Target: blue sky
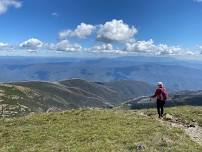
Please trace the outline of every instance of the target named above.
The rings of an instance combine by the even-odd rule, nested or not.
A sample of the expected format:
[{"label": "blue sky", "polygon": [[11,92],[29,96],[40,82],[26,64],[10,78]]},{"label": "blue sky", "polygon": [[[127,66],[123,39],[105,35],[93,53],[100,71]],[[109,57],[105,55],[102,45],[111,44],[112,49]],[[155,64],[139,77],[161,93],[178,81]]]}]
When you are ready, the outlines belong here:
[{"label": "blue sky", "polygon": [[[0,0],[0,47],[1,51],[0,55],[9,54],[21,55],[26,54],[36,54],[49,55],[57,53],[64,55],[69,52],[77,52],[81,53],[87,52],[99,54],[104,53],[127,54],[127,53],[164,55],[199,54],[202,49],[202,2],[199,0]],[[62,39],[60,34],[63,34]]]}]

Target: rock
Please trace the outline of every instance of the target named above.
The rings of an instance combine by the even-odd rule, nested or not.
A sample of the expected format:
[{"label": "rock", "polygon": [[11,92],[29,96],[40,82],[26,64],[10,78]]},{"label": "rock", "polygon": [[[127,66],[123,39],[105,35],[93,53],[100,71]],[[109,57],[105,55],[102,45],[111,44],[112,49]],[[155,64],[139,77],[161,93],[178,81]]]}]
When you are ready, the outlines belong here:
[{"label": "rock", "polygon": [[180,121],[178,119],[174,118],[172,120],[173,123],[178,123]]},{"label": "rock", "polygon": [[137,151],[141,151],[145,149],[145,146],[142,144],[138,144],[136,148]]},{"label": "rock", "polygon": [[166,114],[165,116],[165,120],[172,120],[173,118],[173,116],[169,114]]},{"label": "rock", "polygon": [[51,107],[46,111],[47,113],[52,112],[57,112],[62,110],[56,107]]},{"label": "rock", "polygon": [[188,127],[195,127],[195,124],[189,124]]}]

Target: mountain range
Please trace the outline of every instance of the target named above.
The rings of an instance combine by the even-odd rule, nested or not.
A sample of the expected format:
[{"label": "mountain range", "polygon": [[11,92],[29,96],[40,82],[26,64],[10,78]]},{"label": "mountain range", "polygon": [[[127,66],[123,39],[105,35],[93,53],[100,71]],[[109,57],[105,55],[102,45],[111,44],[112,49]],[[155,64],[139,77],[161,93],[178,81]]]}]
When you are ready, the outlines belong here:
[{"label": "mountain range", "polygon": [[168,89],[172,91],[189,90],[198,90],[202,89],[202,62],[198,61],[184,60],[168,57],[144,57],[146,56],[138,57],[134,56],[134,57],[94,58],[75,58],[33,57],[0,57],[0,67],[1,71],[0,78],[0,82],[4,83],[24,81],[52,81],[50,82],[58,81],[75,78],[91,81],[108,82],[120,80],[130,80],[143,81],[150,84],[155,84],[159,81],[163,81]]},{"label": "mountain range", "polygon": [[[0,84],[0,102],[1,116],[19,116],[28,114],[32,112],[48,112],[61,111],[70,109],[87,108],[111,108],[116,107],[134,109],[151,108],[156,106],[155,99],[151,101],[148,96],[153,95],[155,88],[155,86],[148,84],[144,82],[131,80],[124,80],[108,82],[92,82],[80,79],[71,79],[69,80],[57,81],[53,82],[37,81],[15,82],[11,83],[4,83]],[[198,106],[202,106],[202,91],[180,91],[176,92],[169,93],[169,98],[166,102],[166,107],[185,105]]]}]

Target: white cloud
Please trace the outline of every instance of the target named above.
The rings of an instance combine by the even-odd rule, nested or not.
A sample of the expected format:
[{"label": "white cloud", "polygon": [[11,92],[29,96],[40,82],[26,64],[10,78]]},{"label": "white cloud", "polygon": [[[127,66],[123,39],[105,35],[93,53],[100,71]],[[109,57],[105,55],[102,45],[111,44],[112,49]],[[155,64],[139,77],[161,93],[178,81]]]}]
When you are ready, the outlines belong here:
[{"label": "white cloud", "polygon": [[195,2],[202,2],[202,0],[192,0]]},{"label": "white cloud", "polygon": [[187,52],[180,47],[178,46],[169,46],[165,44],[158,44],[160,45],[156,46],[156,49],[160,55],[176,55],[187,54]]},{"label": "white cloud", "polygon": [[20,8],[22,4],[20,1],[16,0],[0,0],[0,15],[6,12],[10,6],[11,7]]},{"label": "white cloud", "polygon": [[197,48],[197,49],[200,53],[201,55],[202,53],[202,45],[198,45]]},{"label": "white cloud", "polygon": [[63,40],[64,39],[69,38],[67,37],[72,37],[72,32],[74,31],[70,30],[65,30],[60,32],[59,33],[59,38]]},{"label": "white cloud", "polygon": [[28,53],[32,54],[37,53],[37,50],[27,50],[27,54]]},{"label": "white cloud", "polygon": [[89,52],[96,53],[104,53],[107,54],[105,53],[110,54],[127,54],[129,53],[122,50],[116,49],[112,49],[114,50],[92,50]]},{"label": "white cloud", "polygon": [[113,50],[113,48],[112,44],[107,43],[109,44],[96,45],[92,47],[91,46],[91,50],[99,51],[102,50]]},{"label": "white cloud", "polygon": [[36,50],[43,47],[43,42],[38,39],[34,38],[30,38],[32,39],[29,39],[19,44],[21,45],[18,45],[22,48],[33,50]]},{"label": "white cloud", "polygon": [[51,15],[57,17],[60,15],[56,12],[52,12]]},{"label": "white cloud", "polygon": [[190,51],[180,48],[182,47],[176,46],[169,46],[165,44],[160,44],[158,45],[154,44],[153,40],[151,39],[147,41],[137,41],[126,43],[126,46],[125,51],[138,53],[142,53],[158,55],[193,55],[194,53]]},{"label": "white cloud", "polygon": [[59,33],[59,38],[61,39],[65,39],[69,37],[72,37],[85,38],[90,35],[91,35],[94,30],[95,30],[95,26],[89,24],[81,23],[80,26],[79,24],[75,30],[69,30],[71,29],[65,30]]},{"label": "white cloud", "polygon": [[37,39],[32,39],[34,38],[30,39],[24,42],[19,45],[21,48],[25,48],[28,49],[27,52],[32,53],[38,52],[41,49],[55,51],[74,52],[82,50],[82,48],[79,44],[75,43],[71,43],[67,40],[62,40],[56,43],[44,43]]},{"label": "white cloud", "polygon": [[59,42],[54,46],[52,44],[52,49],[53,49],[57,51],[74,52],[79,51],[83,48],[78,44],[72,44],[68,42],[70,41],[66,40],[63,40]]},{"label": "white cloud", "polygon": [[109,21],[104,24],[105,25],[100,25],[98,30],[97,33],[97,40],[104,42],[115,42],[113,41],[120,42],[124,42],[128,41],[132,38],[133,38],[136,33],[137,33],[137,29],[134,26],[130,27],[129,26],[129,25],[125,23],[121,20],[112,19],[114,20],[110,21]]},{"label": "white cloud", "polygon": [[44,43],[43,47],[47,49],[48,50],[56,50],[56,44],[52,43]]},{"label": "white cloud", "polygon": [[0,42],[0,49],[3,49],[9,47],[9,44],[7,43]]},{"label": "white cloud", "polygon": [[[136,28],[125,23],[121,20],[117,20],[113,19],[115,20],[109,21],[102,25],[93,25],[82,23],[75,28],[77,29],[71,30],[67,30],[59,33],[60,38],[59,42],[51,43],[42,42],[41,40],[34,38],[29,39],[23,42],[18,45],[12,45],[5,43],[0,42],[0,49],[7,51],[12,50],[25,49],[29,53],[40,53],[41,49],[53,51],[68,52],[79,52],[83,51],[95,53],[125,54],[136,53],[134,54],[159,55],[192,55],[199,54],[200,49],[202,55],[202,46],[199,46],[193,53],[190,49],[185,49],[179,46],[170,46],[166,44],[155,44],[152,39],[148,40],[136,40],[134,36],[137,32]],[[73,42],[70,43],[67,38],[72,37],[85,38],[90,35],[96,30],[96,35],[94,35],[94,40],[96,39],[102,42],[96,42],[96,45],[92,45],[87,48],[83,48],[80,44]],[[117,43],[111,43],[115,41]]]},{"label": "white cloud", "polygon": [[62,40],[56,43],[45,43],[37,39],[33,38],[29,39],[25,41],[20,44],[19,43],[20,48],[27,49],[27,52],[30,53],[35,53],[39,51],[40,51],[40,49],[55,51],[62,51],[66,52],[70,51],[69,52],[79,51],[83,48],[78,44],[74,43],[75,44],[71,44],[68,40]]},{"label": "white cloud", "polygon": [[[191,51],[186,51],[186,55],[196,55],[196,53],[195,53]],[[197,54],[197,55],[198,55],[199,54]]]},{"label": "white cloud", "polygon": [[202,46],[198,46],[199,49],[202,50]]},{"label": "white cloud", "polygon": [[114,49],[113,45],[109,43],[108,44],[104,43],[105,44],[95,45],[89,48],[85,49],[87,51],[93,53],[103,53],[118,54],[127,54],[127,52],[119,49]]},{"label": "white cloud", "polygon": [[0,50],[10,52],[14,51],[15,46],[14,48],[14,46],[7,43],[1,42],[0,43]]},{"label": "white cloud", "polygon": [[89,24],[81,23],[81,24],[77,26],[77,27],[74,31],[74,35],[81,38],[85,38],[87,36],[91,35],[92,31],[96,28],[94,26]]},{"label": "white cloud", "polygon": [[138,41],[130,42],[126,43],[126,46],[125,50],[131,52],[138,52],[145,53],[149,53],[155,49],[155,46],[152,39],[148,40],[150,41]]}]

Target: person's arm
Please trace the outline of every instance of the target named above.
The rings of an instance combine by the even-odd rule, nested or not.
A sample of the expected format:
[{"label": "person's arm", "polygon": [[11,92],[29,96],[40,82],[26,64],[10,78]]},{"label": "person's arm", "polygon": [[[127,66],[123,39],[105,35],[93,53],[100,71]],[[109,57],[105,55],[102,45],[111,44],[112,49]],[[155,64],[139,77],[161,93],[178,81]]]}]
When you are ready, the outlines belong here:
[{"label": "person's arm", "polygon": [[158,96],[159,94],[159,89],[156,89],[155,93],[152,97],[151,95],[150,98],[154,98]]}]

